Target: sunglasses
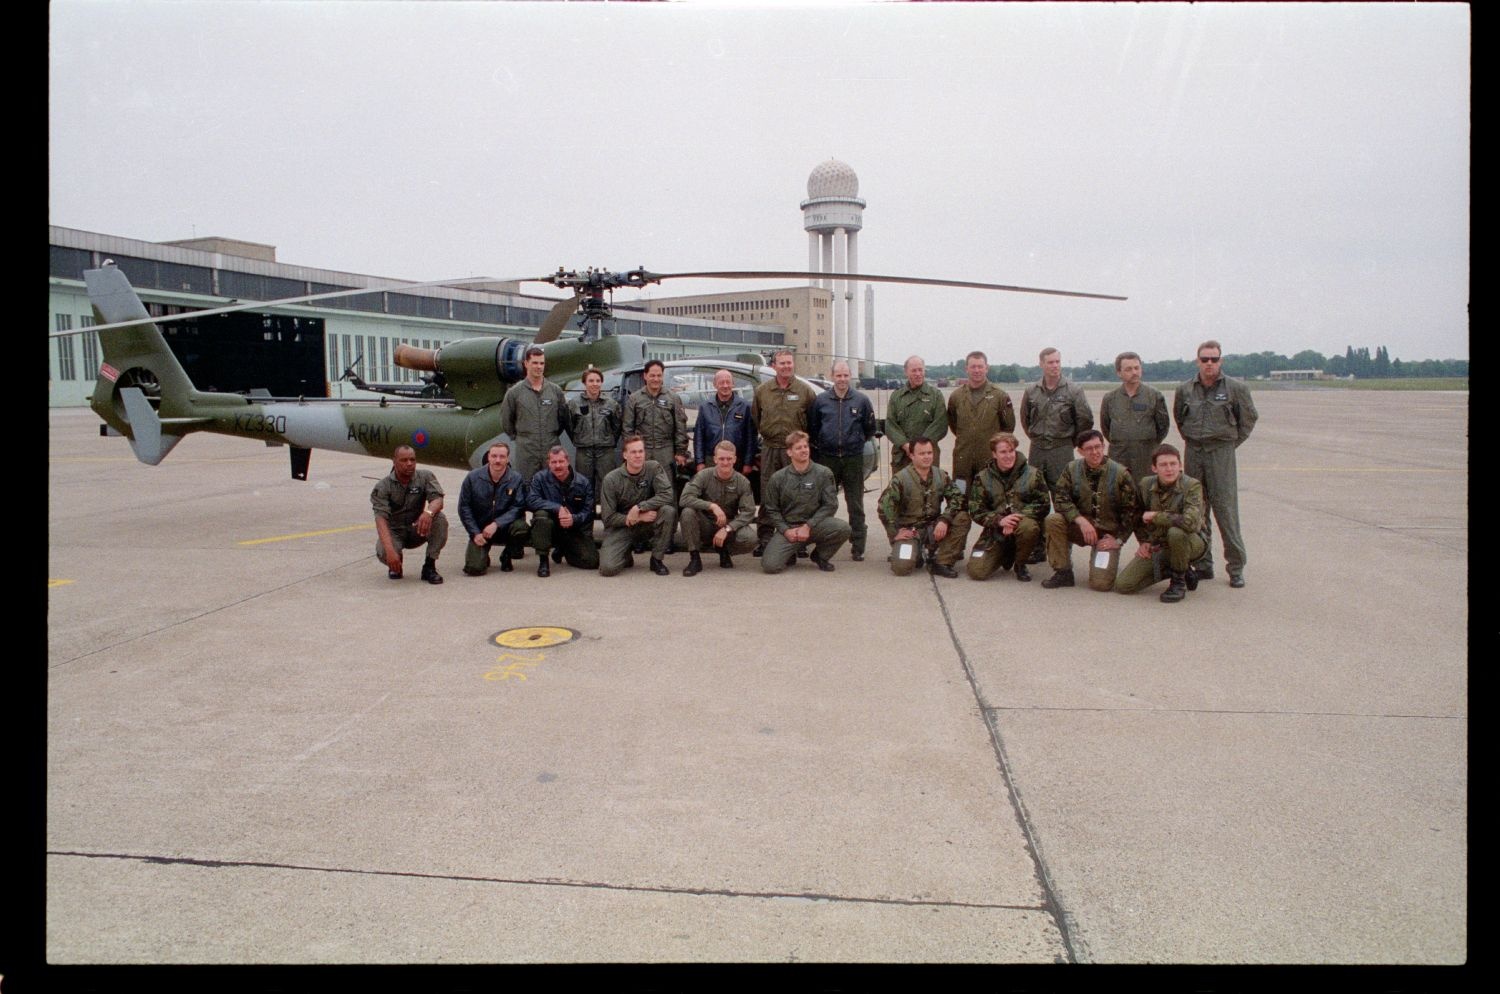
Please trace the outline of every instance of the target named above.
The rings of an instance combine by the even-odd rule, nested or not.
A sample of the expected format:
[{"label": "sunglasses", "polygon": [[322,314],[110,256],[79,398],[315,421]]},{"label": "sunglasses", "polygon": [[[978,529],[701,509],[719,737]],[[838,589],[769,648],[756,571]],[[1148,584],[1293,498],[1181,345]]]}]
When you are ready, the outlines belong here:
[{"label": "sunglasses", "polygon": [[1197,358],[1199,362],[1204,364],[1213,363],[1218,363],[1222,361],[1222,356],[1198,357]]}]

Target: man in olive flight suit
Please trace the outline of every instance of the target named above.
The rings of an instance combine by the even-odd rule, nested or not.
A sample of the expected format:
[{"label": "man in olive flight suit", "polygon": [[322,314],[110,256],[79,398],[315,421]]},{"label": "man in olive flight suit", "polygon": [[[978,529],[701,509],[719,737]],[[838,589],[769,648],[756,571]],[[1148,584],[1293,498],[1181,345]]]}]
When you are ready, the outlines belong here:
[{"label": "man in olive flight suit", "polygon": [[660,360],[652,359],[646,363],[644,371],[644,386],[630,395],[624,407],[622,431],[624,435],[638,434],[645,443],[647,461],[656,461],[671,477],[675,467],[686,466],[688,458],[688,436],[685,409],[679,394],[664,388],[664,366]]},{"label": "man in olive flight suit", "polygon": [[1164,394],[1142,380],[1142,361],[1136,352],[1123,352],[1117,356],[1114,366],[1122,384],[1105,395],[1100,406],[1099,425],[1107,441],[1109,456],[1130,470],[1133,479],[1139,482],[1152,473],[1152,453],[1164,440],[1170,427],[1170,419]]},{"label": "man in olive flight suit", "polygon": [[992,460],[975,476],[967,494],[968,513],[981,534],[969,556],[966,571],[971,579],[986,580],[998,570],[1014,569],[1017,581],[1029,582],[1028,557],[1039,541],[1044,521],[1051,507],[1050,493],[1044,477],[1018,450],[1018,440],[1013,434],[1002,432],[992,436]]},{"label": "man in olive flight suit", "polygon": [[524,359],[526,380],[510,387],[501,402],[499,429],[513,440],[512,465],[525,481],[546,465],[546,454],[568,427],[566,399],[560,387],[545,379],[545,352],[539,345],[526,348]]},{"label": "man in olive flight suit", "polygon": [[1208,543],[1202,486],[1198,481],[1183,474],[1179,451],[1171,444],[1162,444],[1153,453],[1154,475],[1145,476],[1140,486],[1144,509],[1135,532],[1138,543],[1136,554],[1117,576],[1114,588],[1119,593],[1136,593],[1169,576],[1169,588],[1159,596],[1163,603],[1181,602],[1189,591],[1197,588],[1197,579],[1192,570],[1192,562],[1203,555]]},{"label": "man in olive flight suit", "polygon": [[[1021,427],[1030,440],[1028,456],[1030,464],[1042,472],[1050,488],[1055,488],[1063,470],[1072,460],[1075,437],[1092,427],[1093,418],[1082,387],[1069,382],[1062,376],[1060,351],[1049,346],[1038,355],[1043,374],[1039,381],[1028,386],[1024,392],[1019,419]],[[1033,564],[1043,559],[1043,546],[1038,546],[1030,560]]]},{"label": "man in olive flight suit", "polygon": [[600,575],[613,576],[633,565],[631,548],[640,541],[649,542],[651,550],[650,570],[663,576],[671,574],[663,560],[677,520],[677,511],[667,470],[653,460],[646,460],[644,440],[638,435],[627,435],[623,447],[623,465],[610,472],[605,479],[600,504],[605,526],[605,533],[600,555]]},{"label": "man in olive flight suit", "polygon": [[940,449],[937,444],[948,432],[947,414],[941,392],[935,387],[925,383],[925,362],[921,357],[914,355],[907,359],[904,368],[908,385],[895,391],[886,402],[885,433],[891,444],[891,470],[893,475],[911,463],[910,451],[911,443],[919,438],[926,438],[934,444],[934,463],[937,463]]},{"label": "man in olive flight suit", "polygon": [[389,579],[400,580],[403,575],[402,553],[404,549],[427,544],[427,552],[420,578],[432,584],[441,584],[443,579],[436,569],[436,561],[447,539],[448,523],[442,512],[444,493],[432,471],[417,469],[415,450],[410,445],[400,445],[393,452],[392,471],[372,488],[371,501],[377,533],[376,558],[387,566]]},{"label": "man in olive flight suit", "polygon": [[[1197,348],[1198,376],[1180,385],[1174,394],[1173,413],[1179,431],[1185,442],[1185,473],[1203,484],[1207,519],[1217,519],[1232,588],[1245,586],[1244,572],[1247,556],[1240,529],[1237,496],[1237,471],[1235,449],[1249,437],[1259,417],[1248,389],[1241,381],[1222,375],[1222,347],[1210,339]],[[1211,544],[1194,567],[1199,579],[1210,579],[1214,576]]]},{"label": "man in olive flight suit", "polygon": [[762,502],[758,527],[758,543],[753,555],[762,555],[769,541],[778,530],[770,518],[765,501],[765,489],[772,476],[789,463],[787,436],[793,432],[806,432],[809,412],[817,396],[812,386],[794,376],[795,358],[792,349],[780,349],[773,354],[772,365],[775,372],[774,378],[760,383],[754,390],[751,409],[752,417],[760,436],[759,470]]},{"label": "man in olive flight suit", "polygon": [[812,461],[809,437],[805,431],[792,431],[785,438],[789,463],[763,484],[764,509],[775,530],[762,555],[762,570],[767,573],[778,573],[795,563],[798,546],[811,545],[811,561],[824,572],[836,569],[831,559],[850,537],[850,525],[837,517],[837,489],[832,471]]},{"label": "man in olive flight suit", "polygon": [[978,350],[966,356],[967,381],[950,392],[947,404],[947,424],[954,436],[954,448],[952,460],[952,478],[963,486],[990,461],[991,455],[989,441],[996,432],[1012,432],[1016,425],[1016,416],[1009,393],[987,380],[989,368],[986,355]]},{"label": "man in olive flight suit", "polygon": [[720,568],[733,568],[732,555],[751,551],[757,541],[753,526],[756,506],[748,479],[736,470],[737,451],[733,442],[725,440],[718,442],[712,453],[713,463],[696,474],[685,486],[679,503],[679,516],[690,556],[689,564],[682,573],[687,578],[702,571],[701,550],[705,535],[719,552]]},{"label": "man in olive flight suit", "polygon": [[963,537],[953,529],[954,518],[965,506],[962,492],[935,462],[936,446],[927,438],[917,438],[909,444],[911,464],[894,474],[879,500],[878,512],[891,544],[890,563],[892,572],[898,576],[909,576],[923,561],[922,547],[937,547],[928,566],[932,574],[952,578],[958,575],[953,565],[963,550]]}]

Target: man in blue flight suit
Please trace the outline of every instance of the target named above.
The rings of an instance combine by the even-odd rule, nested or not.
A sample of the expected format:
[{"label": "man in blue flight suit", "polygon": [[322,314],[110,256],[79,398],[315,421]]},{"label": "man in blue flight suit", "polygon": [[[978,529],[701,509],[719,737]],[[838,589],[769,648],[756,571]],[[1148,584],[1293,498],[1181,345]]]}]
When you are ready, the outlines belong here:
[{"label": "man in blue flight suit", "polygon": [[500,570],[504,572],[513,571],[512,559],[521,555],[529,534],[524,512],[526,497],[524,481],[519,473],[509,465],[510,446],[498,441],[487,452],[486,463],[466,476],[460,490],[459,516],[471,539],[466,547],[464,573],[470,576],[484,575],[490,569],[489,550],[493,545],[502,545]]},{"label": "man in blue flight suit", "polygon": [[554,444],[548,452],[547,467],[534,475],[527,489],[526,506],[532,513],[531,540],[539,555],[537,576],[550,576],[549,553],[555,547],[572,567],[583,569],[598,569],[598,551],[592,539],[594,493],[591,481],[584,475],[573,471],[563,446]]}]

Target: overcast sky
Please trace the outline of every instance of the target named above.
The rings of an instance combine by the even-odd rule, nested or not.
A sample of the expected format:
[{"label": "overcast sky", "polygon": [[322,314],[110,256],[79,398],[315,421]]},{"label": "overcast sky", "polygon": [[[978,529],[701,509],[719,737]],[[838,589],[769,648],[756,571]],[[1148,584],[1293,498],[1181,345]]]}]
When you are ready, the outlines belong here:
[{"label": "overcast sky", "polygon": [[[980,347],[996,362],[1032,363],[1042,345],[1058,346],[1069,366],[1134,348],[1148,360],[1191,356],[1199,339],[1218,337],[1229,353],[1387,346],[1398,359],[1468,357],[1470,24],[1465,4],[737,4],[197,2],[55,0],[50,6],[50,222],[152,241],[219,235],[276,245],[278,261],[415,280],[476,275],[514,277],[589,266],[676,271],[807,267],[800,208],[810,170],[832,156],[852,166],[867,204],[858,257],[863,272],[977,280],[1129,295],[1127,303],[882,285],[875,288],[877,358],[899,361],[913,351],[941,363]],[[674,282],[656,295],[745,289],[755,285]]]}]

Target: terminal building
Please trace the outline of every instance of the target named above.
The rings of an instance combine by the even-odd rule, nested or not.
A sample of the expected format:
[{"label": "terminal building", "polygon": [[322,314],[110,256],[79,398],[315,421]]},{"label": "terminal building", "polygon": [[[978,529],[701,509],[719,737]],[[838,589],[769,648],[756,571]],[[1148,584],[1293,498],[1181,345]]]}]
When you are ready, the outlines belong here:
[{"label": "terminal building", "polygon": [[[524,294],[514,285],[388,288],[405,281],[276,262],[274,246],[218,237],[156,243],[51,225],[49,229],[49,329],[63,331],[85,328],[94,322],[81,273],[110,259],[124,272],[154,316],[218,307],[237,300],[262,301],[369,286],[387,287],[379,292],[163,324],[164,336],[199,388],[225,391],[265,390],[274,396],[373,397],[339,378],[353,362],[366,382],[417,383],[420,375],[391,362],[399,342],[429,348],[464,338],[502,336],[531,340],[557,299]],[[645,337],[649,358],[762,353],[783,347],[814,348],[826,335],[829,292],[800,287],[614,305],[613,332]],[[49,350],[49,405],[56,407],[84,406],[93,392],[101,356],[96,334],[52,337]],[[798,363],[815,373],[821,362]]]}]

